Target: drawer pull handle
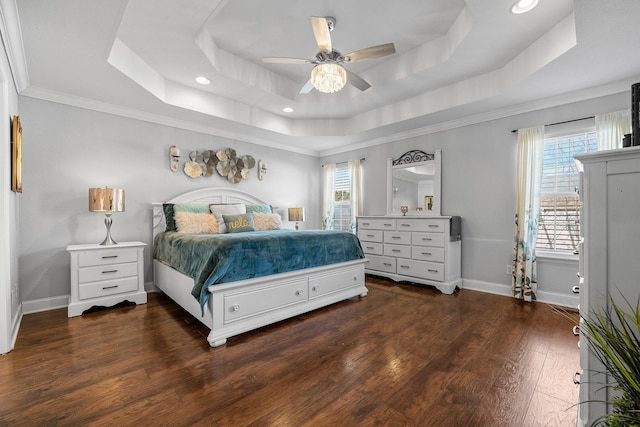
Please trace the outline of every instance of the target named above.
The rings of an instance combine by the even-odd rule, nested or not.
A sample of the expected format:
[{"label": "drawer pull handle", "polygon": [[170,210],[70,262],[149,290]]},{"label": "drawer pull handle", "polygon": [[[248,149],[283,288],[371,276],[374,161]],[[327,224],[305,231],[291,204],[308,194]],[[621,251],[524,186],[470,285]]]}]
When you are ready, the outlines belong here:
[{"label": "drawer pull handle", "polygon": [[405,269],[409,269],[410,267],[406,265],[401,265],[400,267]]},{"label": "drawer pull handle", "polygon": [[392,264],[390,263],[386,263],[385,261],[384,265],[387,266],[392,266]]},{"label": "drawer pull handle", "polygon": [[401,224],[402,227],[409,227],[412,225],[408,224]]},{"label": "drawer pull handle", "polygon": [[362,225],[364,226],[368,226],[371,224],[367,222],[363,222]]},{"label": "drawer pull handle", "polygon": [[397,249],[392,249],[392,252],[401,252],[401,250]]},{"label": "drawer pull handle", "polygon": [[385,223],[384,226],[391,227],[392,225],[393,224],[387,223]]},{"label": "drawer pull handle", "polygon": [[433,255],[431,254],[433,253],[423,252],[422,251],[422,255],[429,256]]},{"label": "drawer pull handle", "polygon": [[240,310],[240,306],[237,304],[233,306],[232,307],[232,311],[237,312]]},{"label": "drawer pull handle", "polygon": [[372,234],[368,234],[367,237],[372,238],[375,236]]},{"label": "drawer pull handle", "polygon": [[399,239],[402,237],[398,236],[392,236],[392,239]]},{"label": "drawer pull handle", "polygon": [[303,293],[304,292],[300,289],[298,290],[296,290],[295,295],[297,296],[301,296]]},{"label": "drawer pull handle", "polygon": [[580,330],[579,325],[574,325],[572,329],[573,335],[575,336],[579,336],[580,334]]},{"label": "drawer pull handle", "polygon": [[117,255],[111,255],[107,256],[104,256],[100,257],[103,259],[107,259],[116,258],[119,256]]},{"label": "drawer pull handle", "polygon": [[314,285],[312,288],[312,291],[316,292],[319,291],[319,287],[318,285]]},{"label": "drawer pull handle", "polygon": [[572,292],[575,294],[579,294],[580,290],[580,286],[577,285],[572,287]]},{"label": "drawer pull handle", "polygon": [[434,239],[430,238],[422,238],[423,241],[431,241]]},{"label": "drawer pull handle", "polygon": [[357,281],[358,280],[358,276],[356,274],[353,278],[354,281]]},{"label": "drawer pull handle", "polygon": [[440,271],[436,269],[429,269],[426,271],[433,273],[437,273]]},{"label": "drawer pull handle", "polygon": [[373,250],[375,248],[370,246],[369,246],[365,247],[370,250]]},{"label": "drawer pull handle", "polygon": [[105,271],[102,271],[102,274],[115,273],[119,271],[117,270],[109,270]]},{"label": "drawer pull handle", "polygon": [[110,286],[102,287],[103,290],[113,289],[118,287],[118,285],[114,285]]},{"label": "drawer pull handle", "polygon": [[429,224],[428,226],[431,228],[439,228],[439,225],[435,224]]}]

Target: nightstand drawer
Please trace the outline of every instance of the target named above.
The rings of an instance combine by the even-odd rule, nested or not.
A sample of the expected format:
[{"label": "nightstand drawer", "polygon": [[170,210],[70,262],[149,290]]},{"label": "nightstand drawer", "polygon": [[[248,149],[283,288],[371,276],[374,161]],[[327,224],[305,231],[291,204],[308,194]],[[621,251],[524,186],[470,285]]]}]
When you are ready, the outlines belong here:
[{"label": "nightstand drawer", "polygon": [[134,262],[138,261],[137,256],[137,252],[135,249],[121,248],[116,248],[110,249],[95,251],[80,252],[78,255],[78,267],[84,267],[110,264]]},{"label": "nightstand drawer", "polygon": [[82,268],[78,270],[78,281],[81,285],[83,283],[117,279],[127,277],[136,276],[137,278],[138,270],[138,264],[134,261],[133,263],[119,264],[113,264],[91,267]]},{"label": "nightstand drawer", "polygon": [[[136,291],[138,287],[138,277],[136,276],[122,279],[108,280],[79,285],[79,299],[81,300],[94,298],[128,292]],[[98,301],[95,305],[99,305]]]}]

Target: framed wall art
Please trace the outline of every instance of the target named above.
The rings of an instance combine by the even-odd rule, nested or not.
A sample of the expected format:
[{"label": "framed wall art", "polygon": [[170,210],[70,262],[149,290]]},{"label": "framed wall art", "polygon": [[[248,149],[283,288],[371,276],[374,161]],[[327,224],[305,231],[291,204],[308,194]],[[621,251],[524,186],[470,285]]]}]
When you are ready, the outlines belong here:
[{"label": "framed wall art", "polygon": [[21,174],[22,164],[22,128],[20,122],[19,116],[13,116],[12,125],[12,150],[11,169],[12,175],[11,188],[13,192],[22,193],[22,178]]}]

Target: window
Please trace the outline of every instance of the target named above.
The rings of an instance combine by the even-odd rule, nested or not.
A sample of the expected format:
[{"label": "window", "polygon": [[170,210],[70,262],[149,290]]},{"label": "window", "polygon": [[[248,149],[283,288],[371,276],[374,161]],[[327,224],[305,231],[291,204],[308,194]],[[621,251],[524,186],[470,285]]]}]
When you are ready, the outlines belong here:
[{"label": "window", "polygon": [[579,210],[581,206],[579,196],[576,191],[579,185],[579,175],[573,157],[581,153],[597,151],[597,142],[595,129],[590,128],[570,133],[551,135],[545,135],[541,192],[541,200],[539,224],[536,245],[536,250],[548,250],[571,253],[577,250],[579,239]]},{"label": "window", "polygon": [[351,199],[350,195],[351,181],[348,165],[345,163],[336,165],[334,188],[334,206],[333,225],[335,230],[352,231],[351,222]]}]

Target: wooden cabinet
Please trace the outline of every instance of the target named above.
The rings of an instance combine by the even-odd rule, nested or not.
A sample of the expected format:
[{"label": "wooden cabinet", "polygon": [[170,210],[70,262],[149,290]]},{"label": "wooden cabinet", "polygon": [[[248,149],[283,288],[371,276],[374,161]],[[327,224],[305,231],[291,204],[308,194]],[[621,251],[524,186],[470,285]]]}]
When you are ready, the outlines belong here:
[{"label": "wooden cabinet", "polygon": [[453,293],[457,287],[461,287],[461,244],[459,232],[459,217],[416,217],[388,216],[382,217],[365,216],[357,218],[358,236],[368,261],[365,267],[365,272],[385,277],[398,281],[405,281],[434,286],[442,292],[449,294]]},{"label": "wooden cabinet", "polygon": [[115,245],[104,246],[97,244],[71,245],[66,248],[70,255],[71,294],[68,309],[68,317],[81,315],[83,311],[95,306],[110,306],[126,300],[140,304],[146,303],[147,295],[144,289],[143,252],[145,244],[141,242],[126,242]]},{"label": "wooden cabinet", "polygon": [[[580,248],[580,306],[581,316],[590,318],[596,308],[607,309],[609,296],[626,308],[625,297],[632,305],[637,302],[640,291],[640,264],[638,260],[638,243],[640,239],[640,147],[633,147],[575,156],[582,168],[581,196],[583,205],[580,218],[582,241]],[[591,354],[585,339],[580,339],[580,362],[582,370],[580,378],[580,398],[578,426],[590,425],[612,408],[603,402],[611,401],[610,390],[602,387],[602,383],[608,383],[611,379],[600,373],[604,369]]]}]

